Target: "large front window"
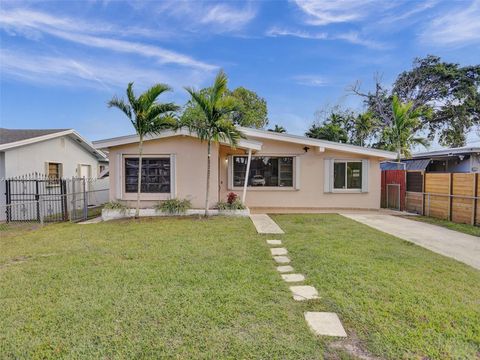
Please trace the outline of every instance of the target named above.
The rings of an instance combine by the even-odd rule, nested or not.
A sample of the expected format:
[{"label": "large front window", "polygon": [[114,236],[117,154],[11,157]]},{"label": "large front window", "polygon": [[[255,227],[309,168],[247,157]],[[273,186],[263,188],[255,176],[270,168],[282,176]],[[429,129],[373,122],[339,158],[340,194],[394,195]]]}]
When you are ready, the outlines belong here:
[{"label": "large front window", "polygon": [[[293,187],[293,157],[252,156],[251,161],[248,181],[246,185],[250,186],[290,187]],[[233,159],[233,186],[244,186],[248,157],[244,156],[235,156]]]},{"label": "large front window", "polygon": [[337,161],[337,159],[334,163],[334,189],[362,189],[362,161]]},{"label": "large front window", "polygon": [[[170,183],[170,158],[142,158],[142,168],[141,191],[143,193],[170,193],[171,184]],[[125,158],[125,191],[128,193],[132,193],[137,192],[138,186],[138,168],[139,162],[138,158]]]}]

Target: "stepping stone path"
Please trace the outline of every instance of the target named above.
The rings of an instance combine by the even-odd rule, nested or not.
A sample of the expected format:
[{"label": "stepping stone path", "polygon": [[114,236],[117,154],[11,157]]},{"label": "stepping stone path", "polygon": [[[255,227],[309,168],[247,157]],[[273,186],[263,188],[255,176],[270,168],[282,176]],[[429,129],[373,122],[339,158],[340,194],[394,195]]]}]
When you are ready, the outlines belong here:
[{"label": "stepping stone path", "polygon": [[279,266],[277,267],[277,271],[281,273],[293,272],[294,270],[294,268],[292,266],[288,265],[284,266]]},{"label": "stepping stone path", "polygon": [[267,240],[267,244],[272,245],[281,245],[282,243],[282,241],[280,240]]},{"label": "stepping stone path", "polygon": [[301,282],[305,280],[305,279],[304,275],[300,274],[282,274],[281,276],[284,281],[289,282]]},{"label": "stepping stone path", "polygon": [[305,319],[310,328],[315,335],[327,336],[348,337],[343,327],[341,322],[336,313],[326,312],[305,312]]},{"label": "stepping stone path", "polygon": [[272,256],[278,256],[287,255],[288,253],[287,249],[285,248],[272,248],[270,249]]},{"label": "stepping stone path", "polygon": [[290,259],[286,256],[274,256],[273,258],[277,263],[282,264],[286,264],[290,263]]},{"label": "stepping stone path", "polygon": [[291,286],[290,289],[292,292],[294,300],[299,301],[303,301],[310,300],[319,299],[318,292],[315,287],[311,286],[302,285],[300,286]]},{"label": "stepping stone path", "polygon": [[266,214],[251,214],[250,217],[256,229],[259,234],[284,234],[283,230]]}]

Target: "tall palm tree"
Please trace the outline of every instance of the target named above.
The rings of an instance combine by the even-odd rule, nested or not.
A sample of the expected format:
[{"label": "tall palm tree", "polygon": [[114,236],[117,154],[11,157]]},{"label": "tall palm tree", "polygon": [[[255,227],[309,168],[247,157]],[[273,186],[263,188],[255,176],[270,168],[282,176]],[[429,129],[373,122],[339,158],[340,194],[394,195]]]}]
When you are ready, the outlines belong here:
[{"label": "tall palm tree", "polygon": [[235,99],[227,94],[227,75],[221,70],[216,77],[213,86],[209,88],[197,91],[192,88],[185,88],[187,92],[191,95],[192,101],[196,103],[205,117],[190,118],[183,121],[180,125],[188,128],[190,132],[195,133],[201,141],[207,141],[207,172],[206,187],[205,210],[205,216],[208,216],[210,186],[211,158],[211,144],[222,141],[227,142],[232,146],[236,146],[237,142],[243,135],[235,126],[229,118],[230,114],[237,110],[237,103]]},{"label": "tall palm tree", "polygon": [[267,130],[271,132],[282,133],[286,133],[286,129],[284,127],[277,124],[276,125],[275,123],[274,128],[271,128]]},{"label": "tall palm tree", "polygon": [[162,94],[172,90],[167,84],[156,84],[136,98],[133,89],[133,83],[129,83],[126,91],[128,102],[114,96],[108,103],[108,107],[115,107],[121,110],[128,118],[132,124],[139,138],[139,159],[137,183],[137,200],[135,218],[139,217],[142,172],[143,144],[145,136],[153,133],[157,133],[166,129],[175,129],[177,126],[174,114],[180,108],[173,103],[161,103],[157,102],[157,98]]},{"label": "tall palm tree", "polygon": [[392,100],[392,123],[384,129],[382,136],[382,141],[386,149],[397,153],[397,161],[400,161],[402,156],[409,157],[411,149],[414,145],[421,145],[428,148],[429,143],[426,138],[418,137],[416,135],[417,129],[420,128],[420,121],[419,117],[423,114],[418,110],[412,109],[413,104],[412,102],[402,103],[395,94]]}]

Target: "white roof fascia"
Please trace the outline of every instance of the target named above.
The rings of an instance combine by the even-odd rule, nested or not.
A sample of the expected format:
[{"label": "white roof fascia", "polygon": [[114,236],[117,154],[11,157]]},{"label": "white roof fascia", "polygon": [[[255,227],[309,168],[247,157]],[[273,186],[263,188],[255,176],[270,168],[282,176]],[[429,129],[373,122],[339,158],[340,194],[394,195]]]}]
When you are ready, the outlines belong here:
[{"label": "white roof fascia", "polygon": [[472,154],[479,153],[480,153],[480,147],[461,147],[459,148],[455,148],[438,150],[427,152],[412,154],[411,158],[420,158],[432,156],[445,156],[457,154],[474,153]]},{"label": "white roof fascia", "polygon": [[9,143],[4,144],[0,145],[0,151],[7,150],[40,142],[45,141],[64,136],[68,136],[74,139],[76,139],[80,146],[93,154],[96,157],[101,160],[106,160],[107,158],[105,154],[101,151],[97,149],[89,142],[85,139],[73,129],[67,130],[49,134],[31,138]]},{"label": "white roof fascia", "polygon": [[[96,141],[92,144],[98,149],[103,149],[112,147],[117,146],[139,142],[139,135],[129,135],[120,137]],[[177,131],[169,130],[165,130],[158,134],[147,135],[144,139],[145,141],[164,138],[176,136],[186,136],[197,137],[195,133],[191,133],[186,129],[181,129]],[[262,143],[254,140],[248,139],[239,139],[236,147],[257,150],[261,150],[262,146]],[[219,142],[225,145],[229,145],[228,143],[224,142]]]},{"label": "white roof fascia", "polygon": [[324,149],[329,149],[377,157],[388,159],[395,159],[397,155],[393,152],[369,148],[348,144],[338,143],[329,141],[310,138],[302,136],[280,133],[271,132],[262,130],[240,127],[239,129],[246,135],[248,136],[293,143],[318,147],[320,152],[324,152]]}]

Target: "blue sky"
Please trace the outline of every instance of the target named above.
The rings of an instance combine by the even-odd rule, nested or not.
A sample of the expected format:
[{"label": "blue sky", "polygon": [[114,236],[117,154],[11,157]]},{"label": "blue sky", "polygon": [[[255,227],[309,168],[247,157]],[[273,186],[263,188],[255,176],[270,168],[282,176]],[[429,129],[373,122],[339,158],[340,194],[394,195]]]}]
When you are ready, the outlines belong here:
[{"label": "blue sky", "polygon": [[[283,125],[290,133],[303,134],[314,119],[315,112],[324,107],[339,104],[361,109],[361,101],[346,90],[356,81],[361,81],[364,91],[371,87],[375,73],[381,74],[385,84],[391,84],[399,72],[410,68],[413,57],[437,54],[445,60],[465,65],[478,63],[480,58],[480,1],[377,1],[298,0],[253,2],[109,1],[56,2],[2,1],[0,15],[1,50],[0,55],[0,119],[2,127],[19,128],[74,128],[91,140],[133,133],[131,126],[118,110],[108,109],[106,103],[114,95],[122,96],[127,83],[134,80],[137,93],[156,82],[169,83],[175,91],[163,98],[183,105],[188,98],[183,86],[206,87],[222,67],[229,77],[231,89],[241,85],[255,91],[268,101],[270,123]],[[471,144],[480,144],[478,136],[473,133],[468,137]]]}]

